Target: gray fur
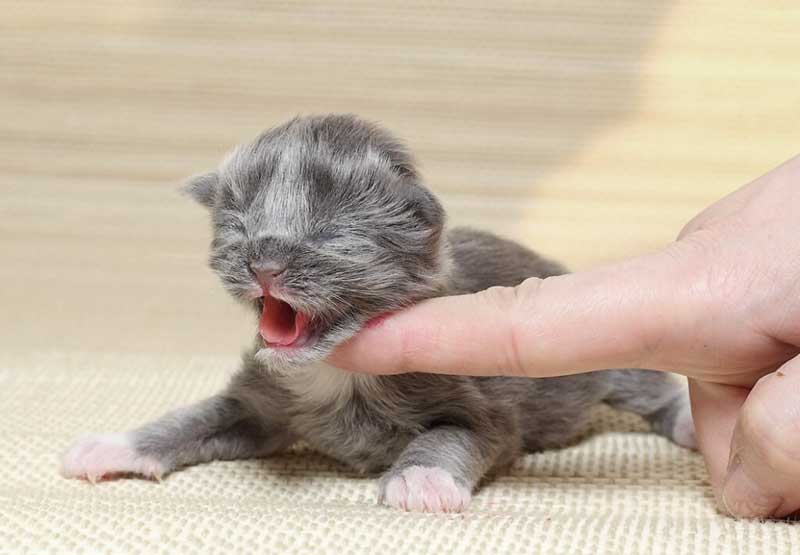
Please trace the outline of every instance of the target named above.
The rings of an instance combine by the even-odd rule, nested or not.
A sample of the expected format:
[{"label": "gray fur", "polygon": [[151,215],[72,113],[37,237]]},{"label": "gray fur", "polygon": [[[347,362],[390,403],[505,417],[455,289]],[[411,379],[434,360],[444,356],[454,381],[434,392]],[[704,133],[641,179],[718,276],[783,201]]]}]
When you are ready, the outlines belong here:
[{"label": "gray fur", "polygon": [[408,467],[434,467],[449,471],[456,483],[472,491],[488,471],[501,468],[523,452],[561,446],[574,438],[592,406],[602,402],[648,417],[657,432],[671,438],[679,420],[688,418],[684,390],[664,374],[640,370],[615,370],[549,379],[487,378],[414,374],[391,376],[349,375],[320,363],[334,346],[351,336],[371,318],[438,295],[474,292],[493,286],[515,286],[528,277],[543,277],[565,273],[562,267],[519,245],[487,233],[465,229],[444,232],[444,211],[420,178],[406,149],[386,131],[352,116],[331,115],[295,119],[234,150],[216,171],[192,179],[185,189],[210,210],[214,229],[210,263],[232,295],[260,312],[259,286],[248,267],[267,261],[287,266],[282,282],[293,308],[311,315],[314,344],[291,351],[266,348],[259,337],[227,390],[218,396],[172,414],[133,433],[136,451],[159,459],[167,471],[201,461],[268,455],[299,439],[365,473],[386,470],[382,485]]}]

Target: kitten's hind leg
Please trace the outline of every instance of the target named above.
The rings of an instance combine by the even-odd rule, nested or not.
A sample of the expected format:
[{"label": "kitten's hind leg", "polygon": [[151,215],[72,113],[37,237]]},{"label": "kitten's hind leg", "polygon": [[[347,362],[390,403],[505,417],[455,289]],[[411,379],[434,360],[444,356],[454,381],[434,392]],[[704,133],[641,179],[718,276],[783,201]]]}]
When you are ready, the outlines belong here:
[{"label": "kitten's hind leg", "polygon": [[688,389],[673,376],[663,372],[640,369],[620,369],[606,371],[612,389],[603,401],[620,410],[629,411],[642,416],[651,424],[655,432],[668,438],[679,445],[692,449],[696,448],[695,433],[688,393]]},{"label": "kitten's hind leg", "polygon": [[409,511],[436,512],[459,512],[465,509],[470,501],[472,492],[486,472],[496,465],[501,457],[505,460],[516,454],[516,449],[508,449],[507,439],[501,434],[488,434],[484,436],[467,429],[456,426],[440,426],[427,431],[413,439],[388,471],[381,477],[379,503]]},{"label": "kitten's hind leg", "polygon": [[172,412],[155,421],[140,428],[124,433],[88,436],[76,442],[64,455],[61,470],[64,477],[86,479],[92,482],[108,477],[126,474],[132,474],[158,479],[177,468],[218,459],[227,460],[268,455],[288,445],[290,438],[285,426],[278,426],[276,422],[266,422],[250,413],[239,400],[225,395],[218,395],[195,404]]}]

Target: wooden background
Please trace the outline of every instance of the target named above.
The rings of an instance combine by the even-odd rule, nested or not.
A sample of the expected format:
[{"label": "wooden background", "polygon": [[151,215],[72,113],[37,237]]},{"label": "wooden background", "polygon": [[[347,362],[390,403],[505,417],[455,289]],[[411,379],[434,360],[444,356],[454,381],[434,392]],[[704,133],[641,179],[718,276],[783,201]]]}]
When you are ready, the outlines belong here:
[{"label": "wooden background", "polygon": [[521,2],[352,2],[297,3],[130,0],[116,2],[0,0],[0,348],[9,351],[57,350],[233,353],[248,340],[254,323],[226,297],[205,265],[208,230],[204,212],[175,192],[182,177],[211,168],[231,146],[298,113],[348,111],[379,120],[409,141],[432,188],[444,199],[453,223],[477,225],[513,237],[580,269],[654,249],[672,240],[686,220],[707,204],[800,151],[800,3],[788,1],[544,0]]}]

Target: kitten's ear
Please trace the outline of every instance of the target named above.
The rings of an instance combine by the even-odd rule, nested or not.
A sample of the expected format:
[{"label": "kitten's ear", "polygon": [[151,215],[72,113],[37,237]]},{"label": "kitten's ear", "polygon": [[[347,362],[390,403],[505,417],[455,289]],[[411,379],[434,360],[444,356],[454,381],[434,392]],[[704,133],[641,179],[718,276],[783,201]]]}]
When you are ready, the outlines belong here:
[{"label": "kitten's ear", "polygon": [[443,208],[436,196],[424,185],[414,183],[406,186],[404,190],[406,201],[414,213],[426,224],[438,232],[444,227],[445,219],[445,213]]},{"label": "kitten's ear", "polygon": [[181,187],[181,191],[189,195],[199,203],[209,208],[213,206],[219,182],[219,175],[217,171],[212,171],[204,174],[194,176],[188,179],[186,183]]}]

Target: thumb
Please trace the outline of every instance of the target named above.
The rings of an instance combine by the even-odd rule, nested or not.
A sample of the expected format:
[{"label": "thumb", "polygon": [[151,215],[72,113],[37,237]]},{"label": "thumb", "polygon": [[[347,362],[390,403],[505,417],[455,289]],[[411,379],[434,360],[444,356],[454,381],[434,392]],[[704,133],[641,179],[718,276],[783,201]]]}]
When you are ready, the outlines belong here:
[{"label": "thumb", "polygon": [[687,326],[675,321],[683,316],[686,303],[676,297],[689,288],[677,286],[680,276],[687,276],[685,258],[675,244],[671,249],[599,269],[543,279],[530,279],[515,287],[494,287],[478,293],[433,299],[379,320],[339,347],[327,360],[335,366],[355,371],[382,374],[419,371],[450,374],[531,376],[542,377],[615,367],[638,366],[660,368],[665,365],[659,358],[659,347],[673,330],[686,330]]},{"label": "thumb", "polygon": [[722,487],[721,500],[724,509],[734,516],[752,518],[784,517],[800,509],[800,488],[796,487],[800,479],[800,414],[797,410],[797,401],[800,397],[800,359],[794,358],[774,373],[764,376],[755,386],[745,400],[734,428],[726,477]]}]

